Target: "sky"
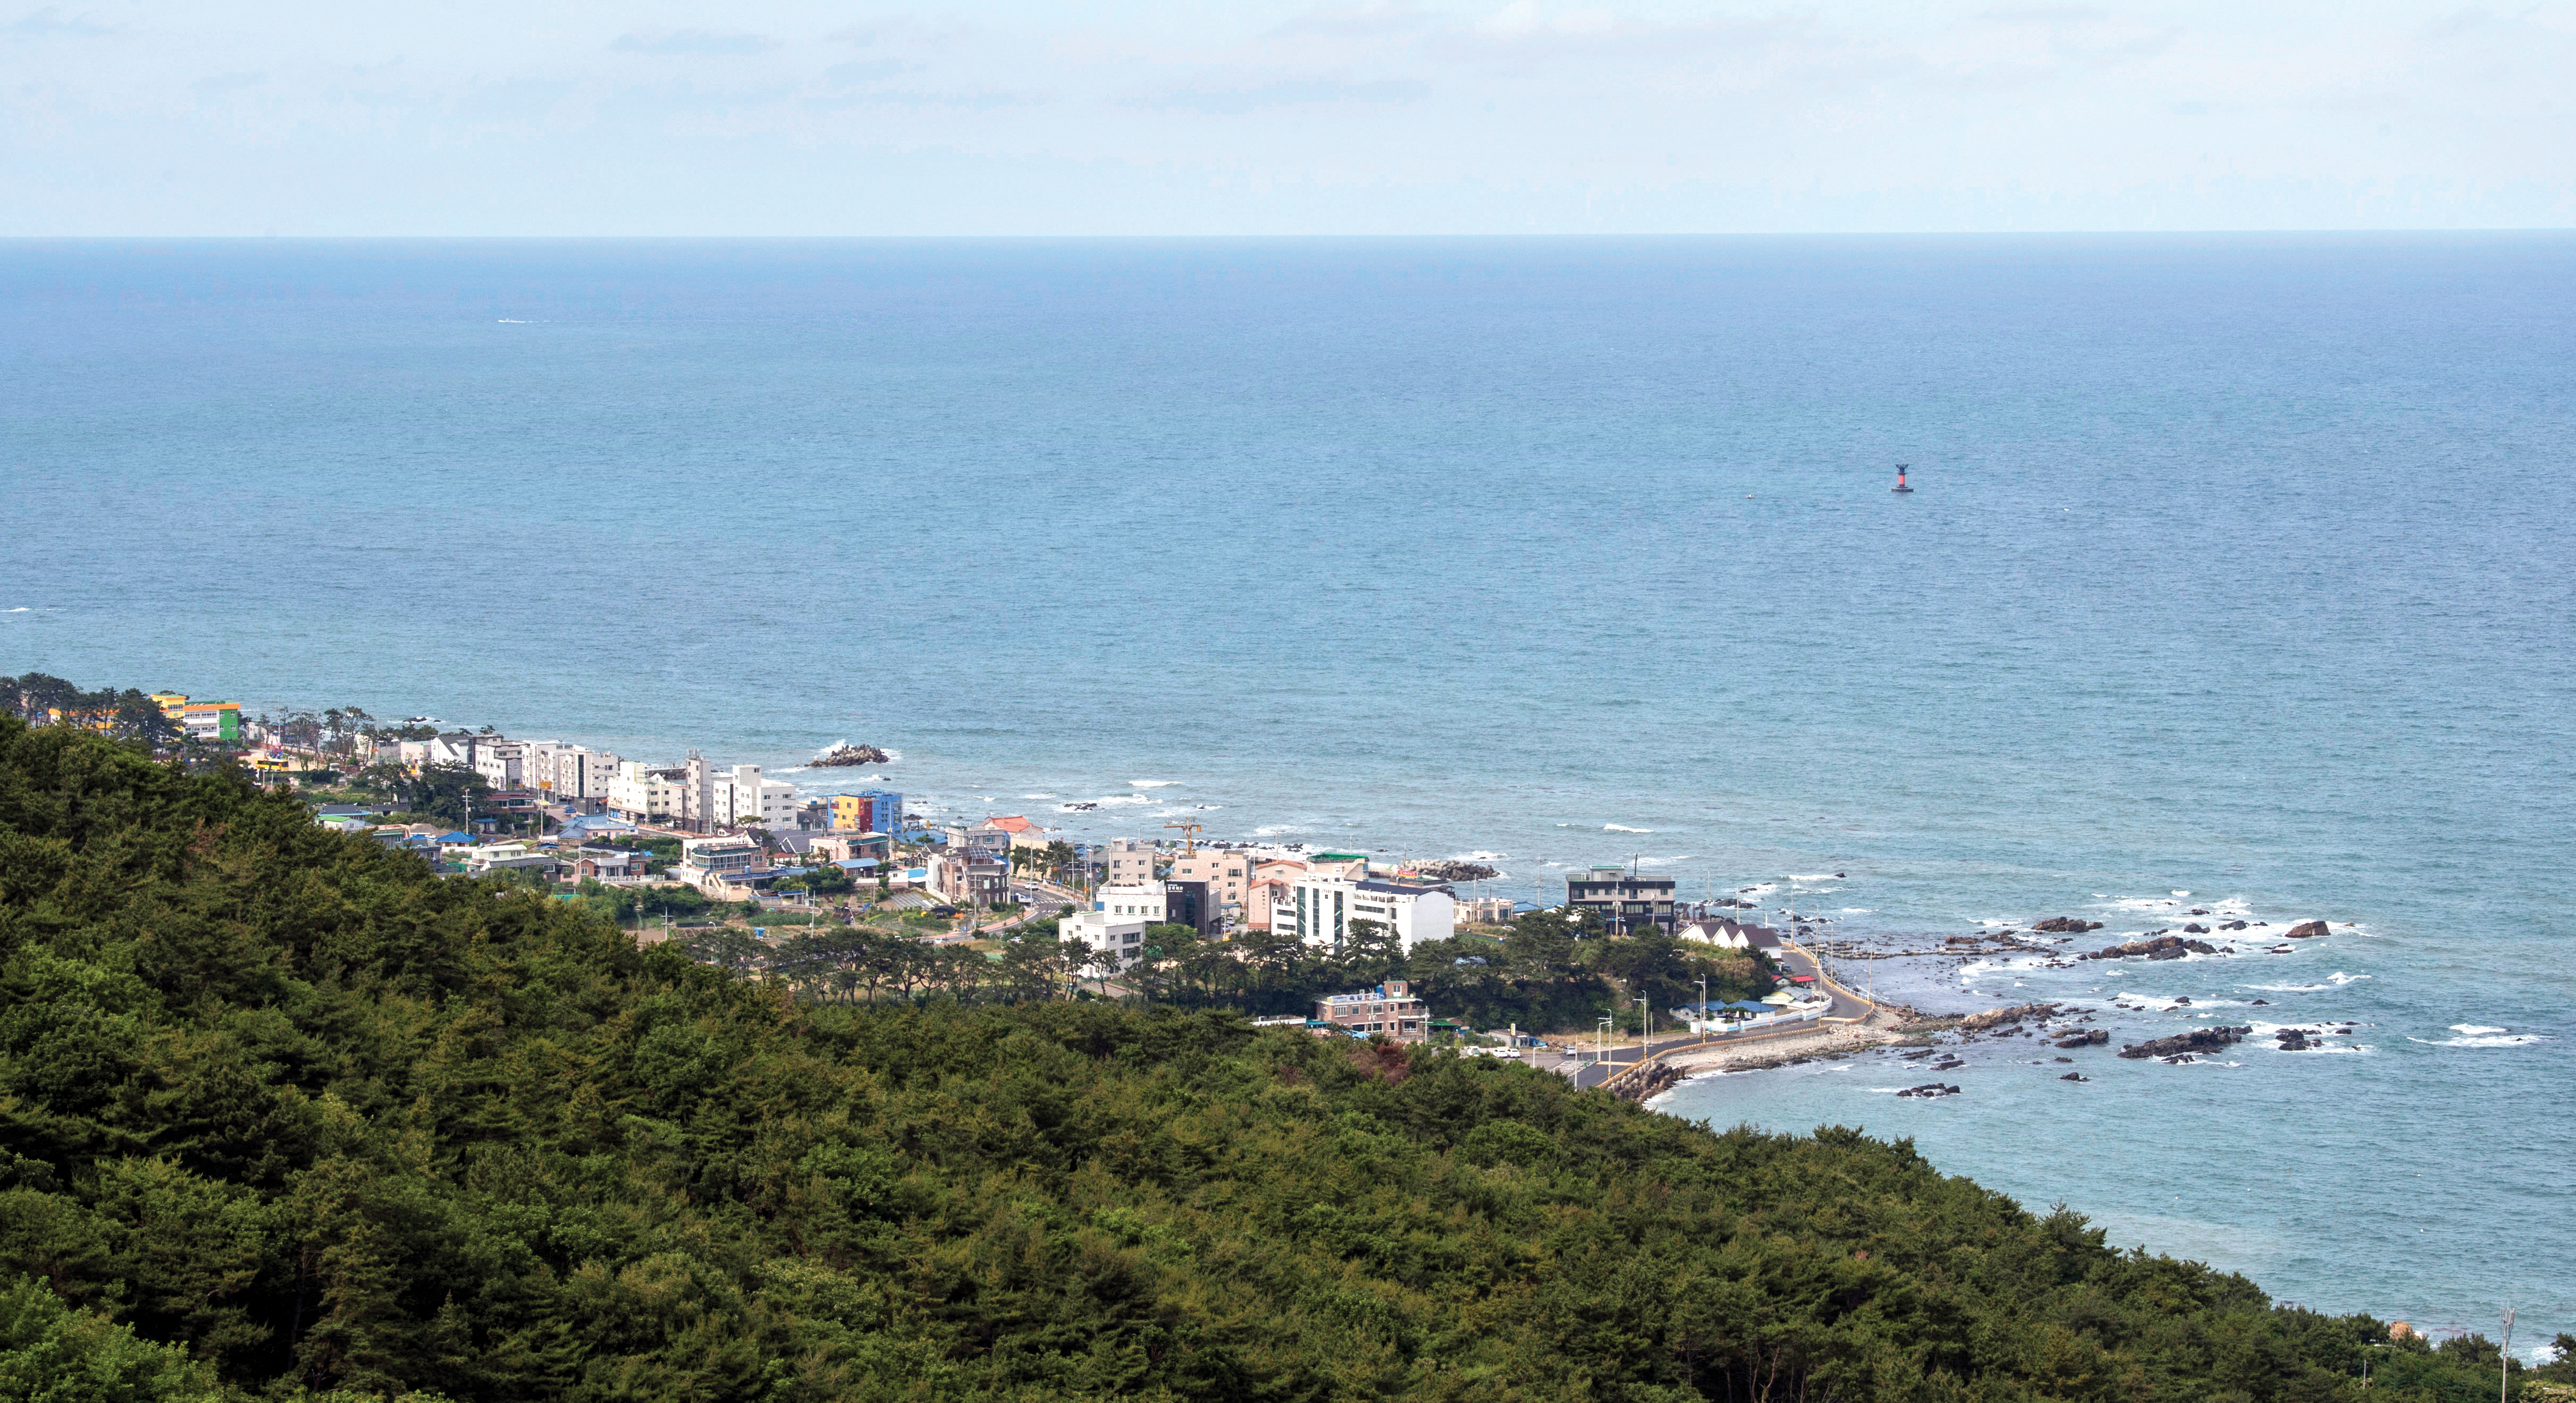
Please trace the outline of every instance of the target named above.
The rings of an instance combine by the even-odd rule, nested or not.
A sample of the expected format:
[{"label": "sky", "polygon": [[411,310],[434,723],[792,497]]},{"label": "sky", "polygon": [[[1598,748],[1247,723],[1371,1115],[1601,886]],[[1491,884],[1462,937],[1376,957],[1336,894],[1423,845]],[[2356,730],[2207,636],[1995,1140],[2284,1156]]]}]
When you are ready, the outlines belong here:
[{"label": "sky", "polygon": [[59,0],[13,11],[0,0],[0,236],[1593,234],[2570,227],[2576,210],[2576,0],[2503,7],[2247,0],[2141,4],[1755,3],[1172,4],[1135,0],[875,10],[863,3],[441,0],[397,7],[303,0]]}]

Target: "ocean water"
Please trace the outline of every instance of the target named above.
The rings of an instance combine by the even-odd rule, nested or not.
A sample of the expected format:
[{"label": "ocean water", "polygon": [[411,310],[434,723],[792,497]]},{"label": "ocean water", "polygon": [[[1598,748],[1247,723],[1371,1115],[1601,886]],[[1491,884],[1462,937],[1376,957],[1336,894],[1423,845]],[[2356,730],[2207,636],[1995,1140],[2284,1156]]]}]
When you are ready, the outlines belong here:
[{"label": "ocean water", "polygon": [[[2165,899],[2338,924],[2296,952],[2069,971],[1876,967],[1918,1004],[2087,999],[2129,1039],[2199,1021],[2354,1020],[2353,1052],[2283,1055],[2258,1042],[2189,1067],[2086,1056],[2087,1084],[1980,1043],[1953,1099],[1896,1100],[1904,1070],[1870,1058],[1688,1083],[1663,1108],[1723,1124],[1861,1124],[2038,1208],[2063,1200],[2130,1242],[2231,1266],[2306,1304],[2482,1329],[2515,1304],[2525,1340],[2576,1327],[2576,900],[2570,900],[2576,237],[2384,237],[1162,242],[0,243],[0,669],[405,717],[783,769],[844,736],[896,751],[887,779],[932,812],[1026,812],[1088,839],[1201,821],[1209,833],[1428,855],[1494,853],[1504,892],[1541,893],[1566,866],[1625,860],[1836,918],[1843,933],[1904,943],[2062,912],[2106,921],[2096,939],[2170,924]],[[790,774],[819,791],[878,771]]]}]

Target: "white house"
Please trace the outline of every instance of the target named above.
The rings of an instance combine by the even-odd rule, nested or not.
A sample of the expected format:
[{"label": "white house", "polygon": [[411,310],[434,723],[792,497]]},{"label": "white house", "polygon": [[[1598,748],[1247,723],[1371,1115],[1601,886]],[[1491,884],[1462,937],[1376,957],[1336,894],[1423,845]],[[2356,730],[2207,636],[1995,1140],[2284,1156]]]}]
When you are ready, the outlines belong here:
[{"label": "white house", "polygon": [[766,866],[763,849],[749,838],[727,836],[686,839],[682,844],[682,862],[670,871],[673,877],[703,889],[740,873]]},{"label": "white house", "polygon": [[1147,921],[1137,918],[1114,916],[1104,910],[1073,912],[1064,917],[1059,926],[1059,940],[1079,940],[1093,950],[1102,954],[1114,970],[1123,970],[1139,957]]},{"label": "white house", "polygon": [[1406,952],[1424,942],[1450,939],[1455,933],[1455,898],[1445,886],[1310,874],[1289,883],[1285,900],[1274,900],[1270,915],[1272,930],[1293,932],[1305,944],[1337,948],[1345,939],[1351,921],[1366,920],[1391,928]]}]

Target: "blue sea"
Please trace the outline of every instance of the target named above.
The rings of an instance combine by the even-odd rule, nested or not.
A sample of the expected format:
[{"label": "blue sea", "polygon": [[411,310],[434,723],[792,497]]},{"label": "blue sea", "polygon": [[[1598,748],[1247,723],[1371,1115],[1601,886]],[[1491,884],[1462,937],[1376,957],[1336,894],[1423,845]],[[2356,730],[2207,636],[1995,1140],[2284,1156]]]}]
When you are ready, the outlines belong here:
[{"label": "blue sea", "polygon": [[2064,970],[1885,962],[1853,973],[1926,1008],[2074,999],[2130,1040],[2220,1021],[2352,1028],[2333,1053],[2275,1053],[2267,1036],[2191,1066],[2087,1056],[2082,1084],[2029,1045],[1977,1044],[1956,1098],[1897,1100],[1907,1069],[1878,1056],[1691,1082],[1658,1104],[1717,1124],[1860,1125],[2041,1210],[2062,1200],[2130,1243],[2225,1265],[2307,1305],[2484,1331],[2516,1305],[2519,1343],[2576,1327],[2576,905],[2568,875],[2576,688],[2576,238],[2555,235],[1509,241],[707,242],[23,242],[0,244],[0,670],[446,722],[782,770],[843,737],[894,751],[883,770],[791,773],[817,792],[880,773],[929,813],[1024,812],[1087,839],[1199,821],[1210,836],[1491,859],[1508,894],[1549,894],[1567,866],[1623,861],[1829,917],[1846,937],[1907,945],[2060,913],[2106,922],[2091,941],[2178,924],[2192,906],[2335,924],[2295,951]]}]

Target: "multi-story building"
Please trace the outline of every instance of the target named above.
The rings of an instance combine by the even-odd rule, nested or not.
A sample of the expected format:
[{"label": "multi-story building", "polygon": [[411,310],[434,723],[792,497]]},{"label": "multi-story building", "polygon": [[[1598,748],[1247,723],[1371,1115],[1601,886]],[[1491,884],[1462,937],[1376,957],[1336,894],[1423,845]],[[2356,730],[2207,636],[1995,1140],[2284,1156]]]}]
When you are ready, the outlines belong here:
[{"label": "multi-story building", "polygon": [[1313,1021],[1352,1036],[1378,1035],[1400,1042],[1425,1042],[1430,1034],[1430,1016],[1425,1002],[1411,995],[1408,982],[1390,981],[1366,991],[1333,995],[1317,1001]]},{"label": "multi-story building", "polygon": [[1598,916],[1611,934],[1625,934],[1639,930],[1650,923],[1668,932],[1674,928],[1674,877],[1641,876],[1619,866],[1597,866],[1584,873],[1570,873],[1567,879],[1568,906],[1577,913],[1588,911]]},{"label": "multi-story building", "polygon": [[192,702],[185,693],[154,693],[151,698],[161,706],[165,716],[193,738],[202,742],[239,744],[243,737],[239,704],[234,702]]},{"label": "multi-story building", "polygon": [[1093,910],[1119,921],[1137,921],[1146,925],[1165,924],[1170,895],[1160,881],[1103,885],[1094,894]]},{"label": "multi-story building", "polygon": [[709,796],[710,810],[705,820],[710,827],[759,826],[774,828],[794,828],[798,803],[793,786],[784,782],[765,779],[758,765],[736,764],[729,772],[716,776]]},{"label": "multi-story building", "polygon": [[682,843],[682,862],[672,870],[673,877],[702,888],[766,866],[764,850],[749,838],[734,836],[716,836],[686,839]]},{"label": "multi-story building", "polygon": [[1157,877],[1158,853],[1151,843],[1136,838],[1112,838],[1100,856],[1104,886],[1128,885],[1151,882]]},{"label": "multi-story building", "polygon": [[1167,880],[1202,882],[1207,886],[1207,899],[1217,915],[1219,931],[1248,925],[1252,860],[1247,854],[1209,849],[1174,855],[1165,874]]},{"label": "multi-story building", "polygon": [[1224,933],[1224,917],[1209,883],[1203,882],[1167,879],[1159,884],[1165,889],[1166,922],[1190,925],[1203,936],[1214,937]]},{"label": "multi-story building", "polygon": [[1115,916],[1104,910],[1071,912],[1060,921],[1058,934],[1060,940],[1079,940],[1101,956],[1101,961],[1113,971],[1124,970],[1141,956],[1147,922],[1141,919]]},{"label": "multi-story building", "polygon": [[944,900],[957,905],[998,906],[1009,900],[1009,869],[1005,859],[992,853],[961,846],[940,852],[931,859],[928,875],[932,891]]},{"label": "multi-story building", "polygon": [[524,768],[527,784],[552,798],[579,808],[604,807],[622,762],[614,754],[556,741],[526,742]]},{"label": "multi-story building", "polygon": [[1286,902],[1274,902],[1271,914],[1273,931],[1288,930],[1307,945],[1338,949],[1349,936],[1351,923],[1366,920],[1390,929],[1407,952],[1423,942],[1451,939],[1455,932],[1455,900],[1447,886],[1367,878],[1357,879],[1310,874],[1289,884]]},{"label": "multi-story building", "polygon": [[1303,860],[1283,858],[1261,858],[1253,863],[1251,878],[1246,890],[1243,924],[1252,929],[1270,929],[1276,927],[1279,908],[1289,902],[1294,882],[1308,875],[1311,870]]},{"label": "multi-story building", "polygon": [[1459,898],[1456,918],[1461,925],[1496,925],[1507,924],[1513,919],[1515,903],[1511,897],[1487,897]]},{"label": "multi-story building", "polygon": [[887,834],[873,832],[829,833],[815,837],[808,850],[811,854],[835,862],[886,861],[891,858],[891,840]]},{"label": "multi-story building", "polygon": [[833,829],[837,831],[877,832],[892,835],[903,830],[902,795],[887,790],[869,790],[856,793],[830,795]]},{"label": "multi-story building", "polygon": [[634,761],[621,761],[608,782],[607,803],[610,812],[637,823],[669,824],[682,820],[688,775],[685,767],[653,766]]},{"label": "multi-story building", "polygon": [[497,737],[476,737],[469,740],[470,758],[468,762],[495,790],[517,790],[527,785],[526,763],[528,747],[526,743],[503,740]]}]

